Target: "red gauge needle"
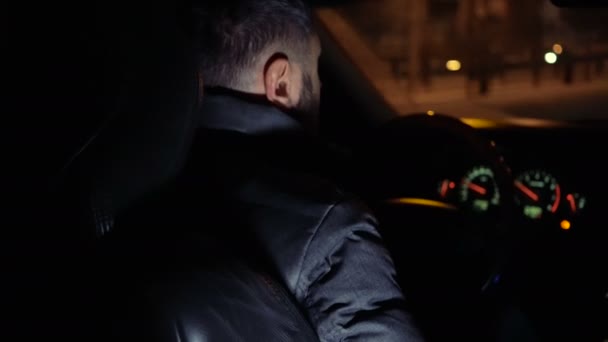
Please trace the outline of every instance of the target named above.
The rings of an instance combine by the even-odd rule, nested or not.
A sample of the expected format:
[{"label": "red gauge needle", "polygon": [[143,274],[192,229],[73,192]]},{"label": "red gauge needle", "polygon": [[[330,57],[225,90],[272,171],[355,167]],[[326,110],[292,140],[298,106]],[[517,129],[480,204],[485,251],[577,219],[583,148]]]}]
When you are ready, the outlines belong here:
[{"label": "red gauge needle", "polygon": [[530,189],[520,182],[519,181],[515,181],[515,186],[531,199],[536,202],[539,201],[539,196]]},{"label": "red gauge needle", "polygon": [[576,205],[575,200],[572,194],[568,194],[566,198],[567,198],[568,202],[569,201],[572,212],[576,212]]},{"label": "red gauge needle", "polygon": [[484,188],[476,184],[469,182],[467,186],[470,189],[482,195],[485,195],[487,192],[488,191]]},{"label": "red gauge needle", "polygon": [[449,185],[449,181],[448,180],[444,180],[442,183],[441,190],[441,197],[445,198],[447,195]]}]

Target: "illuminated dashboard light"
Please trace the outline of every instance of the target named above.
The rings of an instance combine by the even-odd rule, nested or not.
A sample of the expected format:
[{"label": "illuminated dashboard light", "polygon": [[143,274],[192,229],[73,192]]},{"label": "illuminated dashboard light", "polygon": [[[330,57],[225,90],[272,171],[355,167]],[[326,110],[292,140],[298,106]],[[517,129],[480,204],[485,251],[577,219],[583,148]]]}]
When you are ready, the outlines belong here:
[{"label": "illuminated dashboard light", "polygon": [[571,228],[571,223],[567,220],[563,220],[562,222],[561,220],[560,226],[562,230],[570,230]]},{"label": "illuminated dashboard light", "polygon": [[403,198],[397,198],[388,200],[387,202],[393,204],[399,204],[414,205],[439,208],[453,210],[457,210],[457,207],[443,202],[432,200],[420,198],[409,198],[405,197]]}]

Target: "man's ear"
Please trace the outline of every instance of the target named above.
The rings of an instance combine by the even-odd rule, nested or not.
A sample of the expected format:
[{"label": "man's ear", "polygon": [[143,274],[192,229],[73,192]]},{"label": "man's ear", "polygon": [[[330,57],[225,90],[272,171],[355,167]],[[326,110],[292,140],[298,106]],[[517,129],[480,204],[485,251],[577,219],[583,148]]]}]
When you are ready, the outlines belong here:
[{"label": "man's ear", "polygon": [[300,91],[298,88],[294,66],[284,54],[275,54],[270,58],[266,64],[264,72],[264,77],[265,93],[268,100],[277,105],[288,109],[293,107],[298,103]]}]

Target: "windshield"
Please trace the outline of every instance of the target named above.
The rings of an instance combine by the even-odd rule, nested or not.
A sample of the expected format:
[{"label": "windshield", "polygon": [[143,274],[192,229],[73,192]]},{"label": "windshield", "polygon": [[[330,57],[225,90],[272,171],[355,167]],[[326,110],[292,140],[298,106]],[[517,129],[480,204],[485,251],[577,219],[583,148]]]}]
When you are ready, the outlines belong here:
[{"label": "windshield", "polygon": [[605,67],[608,57],[608,11],[604,9],[563,9],[555,7],[549,0],[360,0],[316,9],[318,18],[369,81],[398,113],[439,112],[464,118],[487,118],[518,117],[563,120],[586,120],[607,118],[608,109],[608,72]]}]

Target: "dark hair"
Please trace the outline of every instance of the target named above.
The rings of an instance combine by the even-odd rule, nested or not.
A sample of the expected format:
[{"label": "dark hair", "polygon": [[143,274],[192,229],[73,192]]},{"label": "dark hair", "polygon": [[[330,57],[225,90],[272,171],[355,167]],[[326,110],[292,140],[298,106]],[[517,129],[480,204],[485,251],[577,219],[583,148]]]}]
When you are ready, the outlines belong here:
[{"label": "dark hair", "polygon": [[295,58],[308,50],[312,33],[312,22],[310,8],[300,0],[210,0],[193,6],[192,31],[200,49],[200,70],[205,86],[215,86],[232,87],[236,86],[242,81],[242,77],[256,61],[257,56],[274,43],[281,48],[295,54]]}]

